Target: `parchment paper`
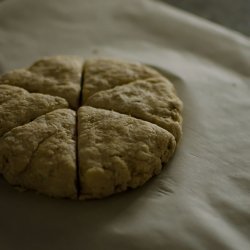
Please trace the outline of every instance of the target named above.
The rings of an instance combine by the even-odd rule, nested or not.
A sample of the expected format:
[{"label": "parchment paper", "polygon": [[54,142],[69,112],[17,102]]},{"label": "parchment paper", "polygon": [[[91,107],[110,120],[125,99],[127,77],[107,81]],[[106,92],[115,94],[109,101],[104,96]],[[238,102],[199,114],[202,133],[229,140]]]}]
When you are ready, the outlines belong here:
[{"label": "parchment paper", "polygon": [[118,249],[122,250],[211,249],[230,249],[245,250],[250,249],[250,65],[250,43],[247,38],[198,18],[179,11],[157,1],[133,0],[49,1],[13,0],[0,2],[0,61],[2,73],[11,69],[27,66],[41,56],[61,54],[78,55],[85,57],[94,56],[110,56],[141,61],[155,67],[173,81],[184,104],[184,133],[176,153],[161,175],[155,178],[142,188],[98,201],[84,202],[53,199],[30,192],[20,193],[8,185],[4,180],[0,178],[0,250],[22,249],[49,250],[79,249],[108,250]]}]

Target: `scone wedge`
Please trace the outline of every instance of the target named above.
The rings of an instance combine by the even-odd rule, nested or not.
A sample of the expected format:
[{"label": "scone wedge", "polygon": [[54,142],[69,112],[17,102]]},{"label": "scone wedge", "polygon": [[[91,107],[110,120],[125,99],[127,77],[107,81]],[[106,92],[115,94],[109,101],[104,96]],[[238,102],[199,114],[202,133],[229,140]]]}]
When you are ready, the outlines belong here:
[{"label": "scone wedge", "polygon": [[26,69],[19,69],[13,70],[5,74],[0,77],[0,84],[4,84],[17,86],[25,89],[30,92],[40,93],[47,94],[54,96],[58,96],[63,98],[67,100],[71,108],[77,109],[79,101],[80,96],[81,82],[81,76],[83,64],[83,59],[77,57],[71,56],[55,56],[53,57],[47,57],[39,60]]},{"label": "scone wedge", "polygon": [[24,124],[29,122],[42,115],[57,109],[62,108],[67,108],[68,104],[66,100],[62,98],[53,96],[35,93],[31,93],[21,88],[9,85],[0,85],[0,137],[5,133],[16,127]]},{"label": "scone wedge", "polygon": [[82,93],[83,93],[83,102],[87,102],[88,98],[97,92],[103,90],[107,90],[113,88],[117,86],[126,84],[136,80],[140,80],[160,76],[160,75],[157,71],[138,62],[129,62],[122,60],[111,59],[103,58],[92,59],[86,60],[84,67],[83,77],[84,81]]},{"label": "scone wedge", "polygon": [[162,77],[157,77],[155,78],[151,78],[144,80],[138,80],[125,85],[115,87],[111,89],[97,92],[88,99],[85,104],[93,107],[116,111],[120,113],[130,115],[136,118],[150,122],[159,126],[165,129],[169,132],[173,134],[177,142],[178,142],[181,136],[182,130],[181,128],[182,124],[181,109],[182,111],[182,103],[177,96],[173,85],[166,79]]},{"label": "scone wedge", "polygon": [[80,192],[80,198],[84,199],[101,198],[123,191],[129,188],[135,188],[142,185],[153,176],[160,173],[163,163],[167,162],[174,152],[176,145],[173,135],[165,130],[156,125],[125,115],[112,111],[83,106],[78,111],[78,147],[79,169],[79,176],[81,189]]},{"label": "scone wedge", "polygon": [[59,109],[39,117],[33,121],[22,126],[16,127],[4,135],[0,140],[0,171],[10,184],[37,191],[40,193],[56,197],[73,198],[77,198],[76,181],[76,165],[75,132],[76,120],[75,111],[68,109]]}]

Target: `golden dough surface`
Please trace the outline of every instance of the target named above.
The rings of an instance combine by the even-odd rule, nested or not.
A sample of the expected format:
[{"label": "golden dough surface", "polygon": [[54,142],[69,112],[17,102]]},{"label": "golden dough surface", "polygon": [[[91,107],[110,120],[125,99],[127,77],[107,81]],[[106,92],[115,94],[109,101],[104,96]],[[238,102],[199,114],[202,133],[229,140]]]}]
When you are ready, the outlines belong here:
[{"label": "golden dough surface", "polygon": [[16,69],[9,72],[0,77],[0,84],[6,84],[20,87],[25,89],[30,92],[40,93],[47,94],[54,96],[58,96],[63,98],[67,100],[71,108],[77,109],[79,101],[81,84],[80,84],[82,68],[83,64],[83,59],[77,57],[71,56],[55,56],[53,57],[46,57],[37,61],[28,68],[22,69]]},{"label": "golden dough surface", "polygon": [[31,190],[54,197],[77,199],[100,199],[132,188],[136,188],[143,185],[154,176],[159,174],[165,165],[173,155],[182,134],[182,113],[183,104],[176,92],[173,84],[155,70],[141,63],[104,58],[85,59],[71,56],[54,56],[40,59],[26,69],[15,69],[0,76],[0,174],[12,185]]},{"label": "golden dough surface", "polygon": [[86,101],[90,96],[99,91],[111,89],[117,86],[126,84],[136,80],[140,80],[160,76],[158,72],[153,69],[146,66],[138,62],[133,62],[133,63],[121,60],[109,59],[92,59],[86,60],[84,68],[84,82],[82,94],[83,94],[83,100]]},{"label": "golden dough surface", "polygon": [[67,108],[68,104],[66,100],[62,98],[53,96],[36,93],[30,93],[25,90],[18,87],[7,85],[0,85],[0,137],[5,133],[11,129],[29,122],[42,115],[59,108]]},{"label": "golden dough surface", "polygon": [[13,129],[4,135],[0,140],[0,171],[9,182],[14,185],[18,185],[25,188],[33,189],[41,193],[48,194],[51,196],[62,197],[76,198],[77,194],[75,183],[76,179],[75,124],[75,111],[68,109],[57,109],[38,118],[31,122]]},{"label": "golden dough surface", "polygon": [[78,148],[81,192],[82,198],[100,198],[108,196],[114,193],[126,190],[128,187],[135,188],[142,185],[154,175],[159,174],[163,163],[167,162],[170,157],[174,152],[176,144],[174,137],[170,133],[155,125],[135,118],[112,111],[93,108],[86,106],[78,109]]},{"label": "golden dough surface", "polygon": [[100,91],[90,97],[85,104],[93,107],[116,111],[120,113],[129,115],[155,124],[165,129],[174,135],[177,142],[181,136],[181,127],[182,119],[181,117],[182,103],[176,95],[172,84],[168,81],[162,78],[151,78],[146,80],[138,80],[125,85],[115,87],[111,89],[103,91]]}]

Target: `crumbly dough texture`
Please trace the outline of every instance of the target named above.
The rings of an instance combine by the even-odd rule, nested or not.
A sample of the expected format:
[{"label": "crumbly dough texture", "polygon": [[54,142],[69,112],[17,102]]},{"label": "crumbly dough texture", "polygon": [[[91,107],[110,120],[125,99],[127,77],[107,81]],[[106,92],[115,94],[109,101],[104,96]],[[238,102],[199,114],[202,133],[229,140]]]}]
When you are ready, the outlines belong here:
[{"label": "crumbly dough texture", "polygon": [[30,93],[25,90],[18,87],[7,85],[0,85],[0,136],[7,132],[11,129],[29,122],[42,115],[54,110],[61,108],[67,108],[68,104],[66,100],[62,98],[53,96],[35,93]]},{"label": "crumbly dough texture", "polygon": [[76,179],[76,172],[75,129],[75,111],[68,109],[59,109],[39,117],[33,121],[22,126],[16,127],[4,135],[0,140],[0,171],[9,183],[37,191],[44,194],[49,194],[50,196],[76,198],[77,192],[75,183]]},{"label": "crumbly dough texture", "polygon": [[181,118],[182,103],[175,93],[172,83],[163,78],[157,78],[152,78],[145,80],[140,80],[124,85],[115,87],[105,91],[100,91],[90,97],[85,104],[93,107],[116,111],[120,113],[125,114],[156,124],[165,129],[174,135],[177,142],[181,136],[181,130],[182,116]]},{"label": "crumbly dough texture", "polygon": [[111,59],[90,59],[83,65],[83,59],[69,56],[58,56],[41,59],[27,69],[14,70],[0,77],[0,172],[10,184],[27,189],[31,189],[43,194],[55,197],[89,199],[103,198],[128,189],[141,186],[153,176],[159,174],[163,166],[173,154],[181,135],[182,119],[181,113],[182,103],[176,94],[173,84],[153,69],[141,64]]},{"label": "crumbly dough texture", "polygon": [[78,108],[79,99],[80,97],[81,81],[81,77],[83,62],[84,61],[80,58],[72,56],[56,56],[54,57],[47,57],[37,61],[27,69],[17,69],[9,72],[0,77],[0,84],[5,84],[17,86],[25,89],[30,92],[34,92],[52,95],[61,97],[67,100],[71,108],[76,109]]},{"label": "crumbly dough texture", "polygon": [[158,72],[140,63],[133,63],[125,61],[120,60],[108,59],[100,59],[92,59],[86,60],[84,67],[84,73],[83,98],[84,103],[92,95],[97,92],[103,90],[107,90],[113,88],[117,86],[126,84],[136,80],[140,80],[160,76]]},{"label": "crumbly dough texture", "polygon": [[159,174],[163,163],[166,163],[175,150],[176,143],[172,134],[153,124],[112,111],[93,108],[86,106],[78,109],[78,137],[79,171],[81,190],[81,197],[86,198],[100,198],[108,196],[112,194],[126,190],[128,187],[135,188],[142,185],[154,175]]}]

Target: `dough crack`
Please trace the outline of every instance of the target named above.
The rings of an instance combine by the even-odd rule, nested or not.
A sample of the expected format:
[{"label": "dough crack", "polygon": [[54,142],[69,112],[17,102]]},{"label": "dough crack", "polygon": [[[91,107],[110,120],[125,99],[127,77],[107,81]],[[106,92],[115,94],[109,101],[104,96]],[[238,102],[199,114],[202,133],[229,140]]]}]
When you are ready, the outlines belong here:
[{"label": "dough crack", "polygon": [[37,145],[32,153],[32,154],[26,166],[25,167],[19,174],[20,175],[24,174],[29,169],[31,165],[32,161],[33,160],[41,145],[45,142],[50,138],[54,136],[57,132],[56,130],[55,132],[44,138],[40,141],[39,141]]},{"label": "dough crack", "polygon": [[[78,146],[78,115],[76,115],[76,129],[75,127],[76,135],[76,179],[75,183],[77,192],[77,198],[79,198],[81,190],[80,172],[79,156],[78,151],[79,151]],[[84,76],[84,66],[83,64],[82,74],[81,72],[80,89],[80,94],[78,106],[78,110],[82,105],[83,99],[83,94]]]}]

